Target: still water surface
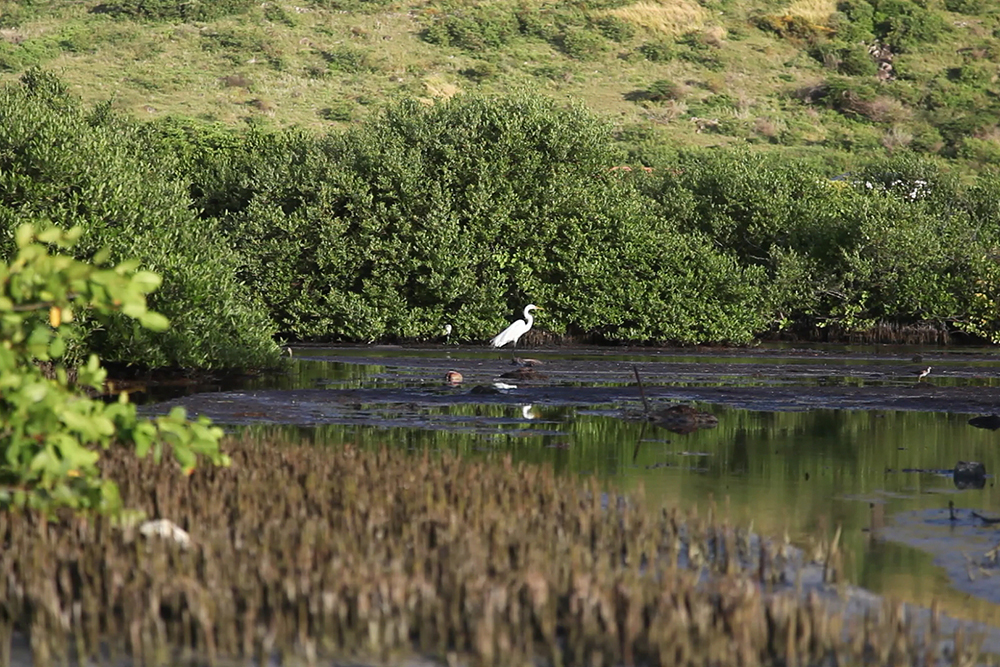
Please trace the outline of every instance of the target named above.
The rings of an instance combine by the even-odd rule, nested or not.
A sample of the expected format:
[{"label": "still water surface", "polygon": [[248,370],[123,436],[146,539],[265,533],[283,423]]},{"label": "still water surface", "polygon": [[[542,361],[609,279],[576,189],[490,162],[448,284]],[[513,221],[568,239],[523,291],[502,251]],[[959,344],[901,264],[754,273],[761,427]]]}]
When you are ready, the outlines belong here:
[{"label": "still water surface", "polygon": [[[1000,380],[1000,363],[989,355],[933,351],[917,364],[908,350],[814,352],[778,350],[690,353],[529,352],[543,362],[544,378],[491,394],[472,394],[473,385],[488,388],[499,373],[510,370],[509,358],[480,350],[296,349],[289,373],[258,379],[237,391],[188,396],[172,400],[238,429],[264,434],[277,432],[328,447],[351,443],[367,447],[389,445],[415,450],[447,451],[475,458],[510,454],[515,460],[551,464],[557,471],[596,476],[625,491],[643,490],[649,503],[697,507],[771,536],[787,536],[803,548],[841,527],[847,580],[873,591],[926,606],[936,599],[948,614],[1000,626],[1000,570],[978,567],[986,552],[1000,541],[1000,528],[972,519],[969,511],[1000,518],[1000,493],[991,474],[982,488],[957,488],[950,471],[958,461],[980,461],[989,473],[1000,471],[1000,432],[970,427],[968,412],[949,412],[947,388],[971,387],[991,401]],[[751,410],[702,401],[685,401],[718,417],[718,426],[681,435],[634,418],[642,408],[630,367],[641,363],[653,404],[662,406],[691,387],[800,387],[803,393],[831,385],[897,387],[901,393],[941,396],[940,410],[842,409]],[[457,387],[443,383],[443,369],[460,368],[466,381]],[[914,371],[929,364],[935,366],[927,387],[916,384]],[[949,500],[958,508],[959,522],[949,520]]]}]

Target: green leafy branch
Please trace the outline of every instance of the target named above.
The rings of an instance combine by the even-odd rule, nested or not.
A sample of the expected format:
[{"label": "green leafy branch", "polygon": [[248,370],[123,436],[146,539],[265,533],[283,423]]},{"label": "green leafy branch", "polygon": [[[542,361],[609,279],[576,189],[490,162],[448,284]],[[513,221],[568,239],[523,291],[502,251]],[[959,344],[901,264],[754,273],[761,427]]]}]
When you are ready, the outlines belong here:
[{"label": "green leafy branch", "polygon": [[[140,420],[126,392],[120,393],[118,402],[108,404],[85,393],[100,394],[107,376],[96,355],[70,371],[63,361],[73,322],[84,312],[97,320],[118,311],[134,319],[144,328],[163,332],[170,324],[164,316],[147,308],[146,296],[161,285],[158,274],[139,270],[135,260],[104,268],[109,253],[100,251],[89,264],[66,255],[50,252],[50,247],[70,249],[83,233],[79,227],[66,231],[52,226],[40,232],[27,223],[16,230],[17,255],[8,263],[0,263],[0,425],[0,505],[65,506],[84,508],[116,509],[120,501],[114,483],[100,478],[99,452],[115,443],[135,447],[138,457],[152,452],[158,463],[167,444],[177,463],[190,472],[202,457],[217,465],[228,465],[230,459],[218,449],[223,432],[204,417],[188,422],[183,408],[175,408],[168,416]],[[40,363],[50,363],[54,372],[46,374]]]}]

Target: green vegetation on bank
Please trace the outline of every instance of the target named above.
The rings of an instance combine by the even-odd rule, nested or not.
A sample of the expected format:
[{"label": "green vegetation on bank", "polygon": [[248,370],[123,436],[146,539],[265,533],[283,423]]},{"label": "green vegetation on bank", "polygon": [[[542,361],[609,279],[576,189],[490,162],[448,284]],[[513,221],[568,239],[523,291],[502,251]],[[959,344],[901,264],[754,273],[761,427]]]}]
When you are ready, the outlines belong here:
[{"label": "green vegetation on bank", "polygon": [[19,85],[0,90],[0,231],[0,252],[9,258],[13,252],[13,231],[24,222],[42,219],[66,229],[77,226],[84,230],[72,252],[84,259],[107,247],[111,261],[138,260],[145,269],[161,275],[164,287],[151,295],[151,306],[174,322],[170,329],[159,333],[138,327],[124,315],[113,315],[103,322],[83,324],[87,346],[105,360],[148,367],[241,368],[273,365],[278,354],[268,317],[234,275],[234,258],[209,221],[197,219],[183,181],[169,177],[171,156],[152,143],[141,125],[118,116],[106,105],[86,108],[51,74],[31,69]]},{"label": "green vegetation on bank", "polygon": [[0,95],[0,154],[3,160],[0,218],[9,230],[30,215],[85,229],[78,251],[85,255],[107,245],[116,259],[135,257],[165,280],[150,303],[176,323],[166,334],[142,331],[121,318],[82,331],[84,343],[107,359],[156,366],[231,368],[261,367],[275,362],[274,334],[299,340],[359,341],[433,339],[447,321],[461,340],[483,341],[528,301],[546,305],[543,330],[593,339],[666,343],[748,343],[760,335],[827,328],[839,332],[865,331],[879,324],[922,325],[1000,340],[997,194],[1000,178],[989,170],[966,182],[913,154],[866,162],[838,181],[813,161],[792,161],[736,149],[667,151],[639,143],[626,151],[608,122],[578,105],[563,105],[526,92],[500,97],[462,96],[430,106],[404,99],[350,130],[320,135],[299,131],[242,131],[178,119],[138,124],[101,105],[90,110],[67,94],[56,77],[34,69]]},{"label": "green vegetation on bank", "polygon": [[262,297],[282,334],[301,339],[367,340],[435,337],[447,321],[463,340],[483,340],[525,302],[545,303],[544,330],[606,339],[681,343],[748,342],[757,336],[818,327],[857,332],[884,322],[900,324],[929,323],[995,340],[1000,332],[996,306],[997,176],[985,172],[969,187],[931,163],[910,155],[869,163],[842,181],[831,181],[819,166],[733,150],[650,151],[643,157],[650,169],[616,169],[631,158],[614,139],[611,126],[578,106],[564,107],[533,95],[496,98],[468,96],[430,106],[400,102],[351,131],[315,137],[299,132],[249,134],[244,141],[218,137],[196,125],[157,124],[181,158],[201,215],[224,232],[240,261],[239,278]]}]

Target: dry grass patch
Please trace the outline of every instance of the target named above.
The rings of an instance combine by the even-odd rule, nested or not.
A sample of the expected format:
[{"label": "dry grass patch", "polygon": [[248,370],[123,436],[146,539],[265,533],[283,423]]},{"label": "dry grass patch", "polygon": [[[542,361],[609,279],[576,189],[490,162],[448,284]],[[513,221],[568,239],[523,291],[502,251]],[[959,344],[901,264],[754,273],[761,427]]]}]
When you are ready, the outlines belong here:
[{"label": "dry grass patch", "polygon": [[27,36],[20,30],[16,28],[6,28],[4,29],[0,29],[0,40],[16,45],[20,44],[26,40]]},{"label": "dry grass patch", "polygon": [[461,92],[461,88],[443,77],[439,75],[431,75],[423,79],[423,83],[427,93],[432,99],[448,99]]},{"label": "dry grass patch", "polygon": [[913,141],[913,134],[904,128],[898,125],[893,125],[883,136],[881,142],[884,147],[891,152],[899,149],[908,147]]},{"label": "dry grass patch", "polygon": [[854,111],[874,122],[903,122],[912,119],[912,111],[898,100],[887,96],[878,96],[869,101],[857,101],[854,106]]},{"label": "dry grass patch", "polygon": [[704,38],[704,42],[708,45],[716,48],[720,48],[724,45],[728,32],[723,26],[714,25],[706,28],[703,33]]},{"label": "dry grass patch", "polygon": [[696,4],[685,0],[661,0],[657,2],[640,2],[607,12],[649,31],[662,33],[673,36],[702,29],[708,16],[708,11]]},{"label": "dry grass patch", "polygon": [[790,5],[786,11],[787,14],[801,17],[816,25],[825,25],[829,20],[832,14],[837,11],[837,4],[836,0],[797,0]]}]

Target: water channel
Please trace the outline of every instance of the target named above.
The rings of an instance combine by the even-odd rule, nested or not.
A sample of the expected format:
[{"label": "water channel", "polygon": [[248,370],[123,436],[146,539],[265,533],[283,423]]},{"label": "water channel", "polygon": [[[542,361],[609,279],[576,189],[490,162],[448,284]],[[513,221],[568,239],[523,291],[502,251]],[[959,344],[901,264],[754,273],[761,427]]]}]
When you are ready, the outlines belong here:
[{"label": "water channel", "polygon": [[[629,493],[642,488],[648,501],[714,512],[766,535],[784,536],[803,548],[841,528],[846,580],[877,593],[927,607],[934,599],[948,615],[1000,627],[1000,575],[994,550],[1000,541],[1000,496],[995,475],[1000,468],[1000,431],[971,425],[968,420],[1000,411],[1000,358],[993,350],[774,346],[749,349],[680,350],[608,348],[555,348],[518,351],[517,356],[541,361],[526,372],[511,364],[511,355],[483,349],[441,345],[417,347],[368,346],[294,349],[287,373],[257,378],[239,387],[193,393],[146,405],[143,410],[156,413],[178,404],[236,430],[283,434],[325,445],[395,446],[417,451],[444,450],[471,457],[511,456],[516,460],[552,464],[558,471],[596,476]],[[681,402],[718,419],[712,428],[672,429],[648,422],[643,415]],[[958,484],[952,473],[958,461],[982,462],[986,478]],[[449,371],[464,376],[459,384],[446,381]],[[511,371],[526,373],[522,378],[500,378]],[[648,409],[634,374],[641,376]],[[919,371],[930,366],[931,374],[919,379]]]}]

